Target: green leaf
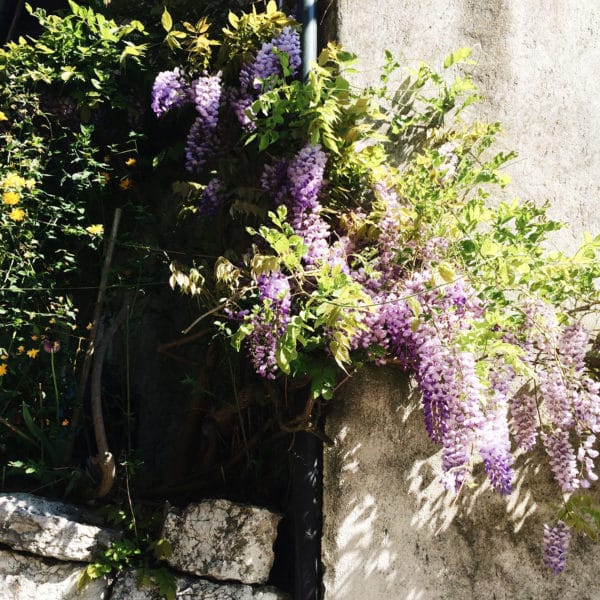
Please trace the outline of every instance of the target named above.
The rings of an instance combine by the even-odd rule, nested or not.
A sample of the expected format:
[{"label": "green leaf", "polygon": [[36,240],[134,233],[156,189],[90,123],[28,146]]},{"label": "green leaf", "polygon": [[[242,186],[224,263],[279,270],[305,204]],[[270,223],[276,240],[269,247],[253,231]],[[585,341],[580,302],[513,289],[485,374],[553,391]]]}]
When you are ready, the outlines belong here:
[{"label": "green leaf", "polygon": [[163,27],[167,33],[171,31],[173,24],[172,18],[166,7],[164,7],[164,10],[161,17],[161,23]]},{"label": "green leaf", "polygon": [[465,62],[470,64],[474,64],[474,61],[467,61],[472,52],[471,48],[467,47],[463,47],[446,56],[444,60],[444,68],[448,68],[454,64],[462,62]]}]

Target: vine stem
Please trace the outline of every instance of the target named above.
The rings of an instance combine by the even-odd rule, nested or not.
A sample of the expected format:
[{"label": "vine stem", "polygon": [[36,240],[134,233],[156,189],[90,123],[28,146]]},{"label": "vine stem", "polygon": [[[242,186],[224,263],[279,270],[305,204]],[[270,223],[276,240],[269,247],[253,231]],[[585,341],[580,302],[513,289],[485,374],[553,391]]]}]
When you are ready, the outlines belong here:
[{"label": "vine stem", "polygon": [[113,218],[112,226],[102,270],[96,303],[94,309],[93,317],[90,332],[88,338],[88,343],[82,368],[71,422],[72,424],[71,433],[72,431],[68,456],[72,455],[76,435],[80,418],[82,402],[87,383],[92,365],[92,359],[94,352],[94,347],[103,306],[108,281],[108,277],[116,243],[117,234],[122,213],[122,208],[116,208]]},{"label": "vine stem", "polygon": [[115,460],[109,449],[102,411],[102,405],[101,382],[104,358],[109,345],[117,330],[129,311],[129,303],[125,302],[119,313],[98,344],[96,349],[91,378],[91,408],[94,432],[98,452],[97,456],[92,458],[92,461],[98,469],[100,474],[100,482],[93,495],[97,498],[105,496],[110,492],[115,476]]},{"label": "vine stem", "polygon": [[57,424],[60,424],[60,403],[58,389],[55,366],[54,352],[50,352],[51,364],[51,369],[54,389],[55,401],[56,420]]}]

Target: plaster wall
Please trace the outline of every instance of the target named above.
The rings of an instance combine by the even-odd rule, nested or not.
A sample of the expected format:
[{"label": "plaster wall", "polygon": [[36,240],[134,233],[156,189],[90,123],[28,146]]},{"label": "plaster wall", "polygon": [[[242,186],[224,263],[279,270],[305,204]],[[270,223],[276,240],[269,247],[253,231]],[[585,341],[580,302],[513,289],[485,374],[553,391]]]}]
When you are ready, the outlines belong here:
[{"label": "plaster wall", "polygon": [[418,400],[410,392],[408,379],[396,369],[388,368],[364,369],[343,387],[327,419],[327,433],[335,442],[324,451],[324,520],[322,546],[324,600],[598,600],[600,596],[600,545],[574,536],[565,570],[557,577],[543,564],[542,534],[544,522],[552,522],[553,514],[547,500],[556,498],[555,485],[550,474],[522,458],[517,461],[518,472],[513,493],[504,499],[484,484],[472,489],[463,489],[458,496],[445,490],[439,482],[442,457],[427,437]]},{"label": "plaster wall", "polygon": [[[472,73],[486,100],[476,108],[477,116],[504,123],[505,133],[499,147],[517,151],[519,156],[507,169],[513,181],[508,194],[538,201],[548,200],[551,206],[550,215],[569,222],[571,230],[557,235],[556,244],[562,249],[573,250],[581,240],[583,231],[600,232],[600,154],[597,138],[600,122],[600,3],[594,1],[560,0],[338,0],[335,10],[337,16],[336,37],[344,46],[360,56],[362,73],[356,76],[356,82],[365,85],[376,79],[386,48],[410,67],[424,61],[441,71],[444,56],[460,47],[469,46],[476,61]],[[334,4],[324,0],[327,15],[333,15]]]},{"label": "plaster wall", "polygon": [[[411,400],[407,381],[395,371],[367,371],[351,380],[328,414],[327,433],[336,443],[324,453],[324,528],[322,549],[325,600],[375,600],[562,599],[600,599],[599,546],[580,539],[574,540],[566,570],[556,578],[542,563],[542,525],[553,520],[547,501],[556,495],[550,473],[538,473],[530,489],[533,466],[521,459],[515,492],[504,500],[484,486],[455,495],[446,493],[439,483],[440,457],[426,435],[417,401]],[[500,149],[516,150],[520,156],[506,168],[513,181],[507,194],[550,204],[550,215],[568,222],[571,230],[560,232],[551,243],[563,250],[574,251],[584,231],[600,234],[600,154],[597,141],[600,123],[600,2],[567,0],[339,0],[336,4],[323,0],[327,20],[335,22],[337,40],[361,57],[355,84],[366,85],[376,80],[386,48],[410,67],[422,60],[441,70],[444,56],[460,47],[471,46],[476,64],[471,71],[486,100],[474,109],[472,117],[504,122],[504,135],[499,141]]]}]

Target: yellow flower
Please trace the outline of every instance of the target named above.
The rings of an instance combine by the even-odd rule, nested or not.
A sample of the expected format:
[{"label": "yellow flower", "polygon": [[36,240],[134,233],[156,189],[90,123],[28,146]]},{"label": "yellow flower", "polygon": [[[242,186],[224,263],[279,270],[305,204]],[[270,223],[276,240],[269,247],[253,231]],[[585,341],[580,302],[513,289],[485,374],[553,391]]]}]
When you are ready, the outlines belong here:
[{"label": "yellow flower", "polygon": [[110,174],[107,172],[101,172],[100,175],[102,179],[102,182],[105,186],[110,180]]},{"label": "yellow flower", "polygon": [[7,366],[4,362],[3,364],[0,364],[0,377],[2,377],[7,374]]},{"label": "yellow flower", "polygon": [[125,165],[129,167],[131,167],[135,166],[137,161],[136,160],[135,158],[131,157],[125,161]]},{"label": "yellow flower", "polygon": [[22,221],[25,215],[25,213],[22,209],[18,208],[14,208],[8,215],[11,220],[18,222],[18,221]]},{"label": "yellow flower", "polygon": [[39,349],[31,349],[26,352],[26,353],[29,358],[33,359],[37,358],[36,357],[39,353]]},{"label": "yellow flower", "polygon": [[40,338],[36,335],[32,335],[34,336],[31,336],[31,340],[34,341],[36,341]]},{"label": "yellow flower", "polygon": [[21,346],[18,346],[17,351],[19,353],[23,353],[25,351],[25,347],[23,345],[19,345]]},{"label": "yellow flower", "polygon": [[95,236],[96,235],[101,235],[104,233],[104,229],[102,224],[96,224],[86,227],[86,231],[91,235]]},{"label": "yellow flower", "polygon": [[65,427],[69,425],[69,423],[68,419],[65,418],[61,423],[62,426]]},{"label": "yellow flower", "polygon": [[0,111],[0,121],[8,121],[8,118],[3,111]]},{"label": "yellow flower", "polygon": [[7,191],[3,193],[3,200],[4,204],[9,205],[14,205],[18,204],[20,200],[20,196],[17,192],[11,191]]},{"label": "yellow flower", "polygon": [[132,183],[131,179],[128,177],[126,177],[120,182],[119,187],[124,190],[126,190],[130,188]]},{"label": "yellow flower", "polygon": [[20,189],[27,186],[30,181],[32,188],[34,184],[34,180],[26,180],[15,172],[9,172],[2,181],[2,186],[5,188],[13,188]]}]

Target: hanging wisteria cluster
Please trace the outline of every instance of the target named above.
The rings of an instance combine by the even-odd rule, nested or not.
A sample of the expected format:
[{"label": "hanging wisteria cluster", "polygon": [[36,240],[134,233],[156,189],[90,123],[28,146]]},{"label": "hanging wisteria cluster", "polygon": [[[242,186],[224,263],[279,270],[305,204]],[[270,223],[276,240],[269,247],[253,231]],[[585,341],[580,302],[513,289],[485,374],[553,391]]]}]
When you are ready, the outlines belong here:
[{"label": "hanging wisteria cluster", "polygon": [[[336,115],[343,104],[358,112],[337,72],[332,71],[329,106],[323,86],[314,91],[315,101],[333,112],[330,121],[322,120],[322,140],[312,132],[299,130],[302,112],[287,109],[300,69],[300,43],[297,28],[286,26],[245,54],[236,73],[224,69],[192,79],[180,68],[157,75],[152,94],[152,107],[157,117],[189,103],[196,114],[185,147],[186,169],[205,183],[197,208],[202,217],[212,217],[236,196],[236,182],[216,161],[223,151],[223,127],[236,128],[254,170],[255,190],[274,223],[252,231],[252,247],[229,272],[239,273],[229,284],[224,311],[237,346],[245,349],[257,374],[271,381],[293,374],[293,364],[303,352],[317,354],[322,360],[346,368],[354,356],[380,364],[392,361],[413,374],[420,391],[425,427],[430,438],[442,448],[442,481],[448,489],[458,493],[472,477],[473,466],[480,461],[491,486],[503,496],[512,493],[515,455],[542,446],[561,494],[588,488],[599,478],[595,473],[596,437],[600,431],[600,384],[586,372],[585,359],[591,335],[557,303],[524,284],[501,300],[479,281],[485,267],[469,266],[470,246],[464,243],[465,227],[443,232],[438,223],[465,214],[468,193],[452,191],[478,180],[466,174],[468,164],[459,135],[419,155],[414,172],[427,174],[404,188],[393,168],[386,168],[384,146],[375,137],[359,149],[347,141],[364,129],[359,117]],[[286,140],[265,151],[254,144],[269,115],[256,109],[264,95],[278,91],[289,121],[275,120],[273,140]],[[545,563],[556,573],[562,571],[571,534],[568,524],[562,521],[544,531]],[[340,181],[360,187],[343,193],[362,198],[344,207],[330,205]],[[320,122],[318,112],[305,98],[308,130]],[[409,194],[426,188],[432,199],[427,209]],[[349,128],[332,148],[332,125]],[[501,254],[489,237],[485,251],[491,257]],[[443,216],[445,199],[456,211]],[[284,127],[293,128],[293,135],[279,136]],[[485,181],[499,181],[492,170]],[[361,162],[369,160],[374,164],[367,170]]]}]

